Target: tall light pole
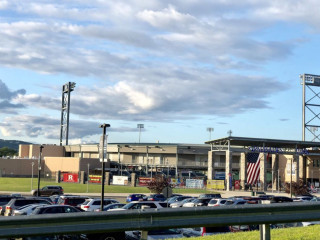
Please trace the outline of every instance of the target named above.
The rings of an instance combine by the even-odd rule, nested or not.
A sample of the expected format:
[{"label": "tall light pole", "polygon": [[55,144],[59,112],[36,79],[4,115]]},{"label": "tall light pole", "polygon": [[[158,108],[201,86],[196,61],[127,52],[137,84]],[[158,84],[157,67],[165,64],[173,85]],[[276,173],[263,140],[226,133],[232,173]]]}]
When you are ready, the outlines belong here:
[{"label": "tall light pole", "polygon": [[210,127],[208,127],[207,130],[209,133],[209,140],[211,140],[211,132],[215,131],[214,130],[214,128]]},{"label": "tall light pole", "polygon": [[38,162],[38,180],[37,193],[38,198],[40,195],[40,182],[41,166],[42,150],[44,147],[43,145],[40,145],[40,152]]},{"label": "tall light pole", "polygon": [[69,82],[62,86],[62,102],[61,115],[60,134],[60,146],[64,145],[63,144],[63,138],[65,138],[65,145],[68,145],[69,131],[69,124],[70,104],[70,95],[71,93],[74,89],[76,85],[76,83],[74,82]]},{"label": "tall light pole", "polygon": [[87,194],[89,191],[89,175],[90,163],[88,163],[88,167],[87,176]]},{"label": "tall light pole", "polygon": [[117,145],[118,151],[118,162],[120,166],[120,174],[122,177],[122,165],[120,157],[120,150],[121,146],[119,145]]},{"label": "tall light pole", "polygon": [[33,179],[34,171],[33,173],[34,162],[31,163],[32,167],[32,171],[31,182],[31,192],[33,189]]},{"label": "tall light pole", "polygon": [[137,124],[137,128],[139,128],[139,142],[140,144],[141,133],[141,129],[144,128],[144,124]]},{"label": "tall light pole", "polygon": [[104,148],[104,146],[106,135],[106,128],[111,126],[109,125],[111,124],[103,124],[99,127],[103,129],[102,138],[100,149],[100,153],[103,153],[101,154],[102,160],[102,169],[101,192],[101,203],[100,210],[103,211],[104,201],[104,194],[105,176],[105,163],[104,156],[106,152]]}]

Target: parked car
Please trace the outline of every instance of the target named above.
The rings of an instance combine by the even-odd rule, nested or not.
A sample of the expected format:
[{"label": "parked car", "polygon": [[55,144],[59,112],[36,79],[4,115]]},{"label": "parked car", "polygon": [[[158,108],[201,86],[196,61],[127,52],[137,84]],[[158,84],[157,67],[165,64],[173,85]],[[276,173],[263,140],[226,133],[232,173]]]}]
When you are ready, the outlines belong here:
[{"label": "parked car", "polygon": [[60,196],[56,204],[63,205],[78,206],[80,204],[84,203],[86,199],[89,199],[89,197],[85,196],[77,196],[64,195]]},{"label": "parked car", "polygon": [[12,214],[12,216],[26,215],[30,215],[34,210],[35,208],[43,206],[47,206],[49,204],[30,204],[26,205],[14,210]]},{"label": "parked car", "polygon": [[312,200],[314,198],[311,196],[295,196],[292,200],[295,202],[308,202]]},{"label": "parked car", "polygon": [[237,205],[242,205],[247,204],[247,201],[242,199],[234,199],[232,200],[230,199],[226,201],[224,205],[224,206]]},{"label": "parked car", "polygon": [[[46,186],[40,189],[39,190],[39,196],[45,196],[58,195],[62,195],[64,191],[62,187],[60,186]],[[36,189],[37,190],[32,190],[31,193],[33,196],[38,196],[38,190]]]},{"label": "parked car", "polygon": [[215,198],[221,198],[221,194],[217,193],[217,194],[210,193],[212,194],[200,194],[198,198],[212,198],[210,199]]},{"label": "parked car", "polygon": [[[158,230],[152,230],[148,231],[148,235],[147,240],[164,239],[182,238],[184,237],[182,233],[180,231],[173,229],[160,229]],[[140,240],[141,238],[141,231],[127,231],[126,234],[126,239],[129,240]]]},{"label": "parked car", "polygon": [[[109,204],[105,206],[104,205],[103,211],[107,211],[111,209],[114,209],[121,208],[127,204],[119,203],[112,203],[114,204]],[[99,208],[95,210],[95,212],[99,212],[102,210]]]},{"label": "parked car", "polygon": [[293,199],[288,197],[282,196],[275,196],[270,199],[271,201],[271,203],[280,203],[289,202],[293,202]]},{"label": "parked car", "polygon": [[189,228],[185,228],[181,229],[182,233],[185,237],[194,237],[212,235],[226,233],[230,233],[230,227],[228,226],[221,226],[219,227],[203,227]]},{"label": "parked car", "polygon": [[152,194],[147,197],[147,201],[165,201],[166,199],[166,197],[162,194]]},{"label": "parked car", "polygon": [[4,215],[7,216],[11,216],[14,210],[20,207],[30,204],[34,204],[39,203],[51,205],[51,203],[47,200],[39,198],[31,197],[27,198],[14,198],[10,200],[6,206],[5,213]]},{"label": "parked car", "polygon": [[17,197],[13,195],[1,195],[0,198],[0,215],[4,215],[5,211],[6,208],[4,207],[8,204],[11,199],[16,198],[24,198],[22,197]]},{"label": "parked car", "polygon": [[231,226],[229,227],[231,232],[240,232],[247,231],[251,231],[251,227],[248,225],[233,225],[235,226]]},{"label": "parked car", "polygon": [[188,198],[191,198],[191,196],[175,196],[173,197],[172,197],[166,200],[166,203],[167,201],[170,205],[172,203],[181,201]]},{"label": "parked car", "polygon": [[183,204],[183,207],[194,207],[207,206],[209,202],[212,199],[210,198],[198,198],[194,200],[194,201]]},{"label": "parked car", "polygon": [[182,205],[184,204],[195,200],[197,198],[191,198],[193,197],[185,199],[184,200],[172,203],[170,205],[171,208],[176,208],[184,206]]},{"label": "parked car", "polygon": [[208,206],[212,207],[221,206],[222,206],[226,203],[227,199],[223,198],[213,198],[215,199],[211,199],[208,204]]},{"label": "parked car", "polygon": [[[79,207],[85,211],[93,211],[101,207],[101,199],[99,198],[88,198],[90,199],[86,199]],[[104,201],[103,205],[106,205],[114,203],[120,203],[116,200],[114,199],[104,199]]]},{"label": "parked car", "polygon": [[29,215],[49,214],[53,214],[68,213],[73,213],[80,212],[82,211],[78,209],[73,206],[65,205],[45,205],[47,206],[42,206],[35,208],[33,212]]},{"label": "parked car", "polygon": [[128,203],[133,201],[146,200],[147,198],[147,196],[143,194],[129,194],[131,195],[127,196],[126,201]]},{"label": "parked car", "polygon": [[162,205],[168,204],[164,202],[150,201],[136,201],[129,203],[122,207],[123,208],[111,209],[107,211],[120,211],[134,209],[142,209],[144,205],[145,206],[151,208],[161,208],[166,207]]}]

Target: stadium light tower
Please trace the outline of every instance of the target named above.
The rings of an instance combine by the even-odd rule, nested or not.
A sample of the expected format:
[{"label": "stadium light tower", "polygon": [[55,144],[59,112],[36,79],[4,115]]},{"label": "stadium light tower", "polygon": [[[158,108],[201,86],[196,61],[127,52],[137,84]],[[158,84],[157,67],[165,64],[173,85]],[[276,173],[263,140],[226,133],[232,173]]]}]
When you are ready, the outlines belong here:
[{"label": "stadium light tower", "polygon": [[211,132],[215,131],[214,130],[214,128],[210,127],[208,127],[207,130],[209,133],[209,140],[211,140]]},{"label": "stadium light tower", "polygon": [[69,82],[62,86],[62,102],[61,119],[60,138],[60,146],[62,146],[63,140],[64,137],[65,139],[65,145],[68,145],[69,125],[70,102],[70,93],[74,90],[76,83],[74,82]]},{"label": "stadium light tower", "polygon": [[302,86],[303,90],[302,99],[303,103],[302,110],[303,110],[302,119],[302,140],[306,142],[306,129],[312,136],[312,141],[320,140],[319,136],[316,132],[320,126],[320,94],[319,90],[320,84],[320,75],[302,74],[300,77],[300,82]]},{"label": "stadium light tower", "polygon": [[139,142],[140,144],[141,133],[141,129],[144,128],[144,124],[137,124],[137,128],[139,128]]}]

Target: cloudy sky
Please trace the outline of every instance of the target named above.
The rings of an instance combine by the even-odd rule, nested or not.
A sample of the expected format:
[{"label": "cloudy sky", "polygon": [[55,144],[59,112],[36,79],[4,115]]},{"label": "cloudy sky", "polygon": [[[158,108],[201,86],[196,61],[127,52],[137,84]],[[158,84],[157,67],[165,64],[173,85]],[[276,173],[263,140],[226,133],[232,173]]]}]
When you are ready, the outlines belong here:
[{"label": "cloudy sky", "polygon": [[319,66],[320,2],[315,0],[286,0],[280,1],[236,0],[182,0],[171,1],[159,0],[138,1],[130,0],[104,1],[100,0],[85,1],[81,0],[55,1],[45,0],[0,0],[0,138],[24,140],[36,143],[59,143],[61,114],[62,86],[68,82],[75,82],[76,86],[71,95],[69,144],[98,142],[102,131],[98,126],[104,122],[112,125],[107,129],[110,142],[139,142],[138,124],[144,124],[140,142],[185,143],[205,143],[210,137],[207,127],[214,128],[211,139],[226,137],[230,129],[233,136],[302,140],[302,89],[298,75],[305,73],[320,74]]}]

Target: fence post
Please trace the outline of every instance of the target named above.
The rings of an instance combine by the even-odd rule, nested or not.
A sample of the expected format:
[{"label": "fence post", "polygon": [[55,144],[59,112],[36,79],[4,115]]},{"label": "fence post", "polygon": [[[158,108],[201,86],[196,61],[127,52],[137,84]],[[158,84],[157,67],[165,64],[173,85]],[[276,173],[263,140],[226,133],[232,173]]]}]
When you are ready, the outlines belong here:
[{"label": "fence post", "polygon": [[271,239],[270,232],[270,224],[261,224],[263,225],[259,225],[260,231],[260,240],[269,240]]}]

